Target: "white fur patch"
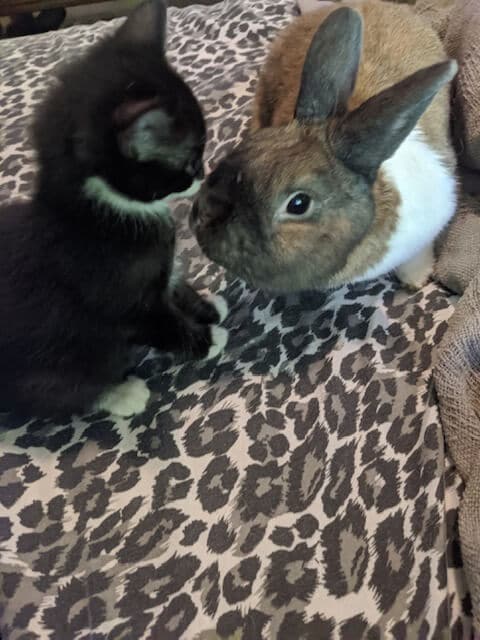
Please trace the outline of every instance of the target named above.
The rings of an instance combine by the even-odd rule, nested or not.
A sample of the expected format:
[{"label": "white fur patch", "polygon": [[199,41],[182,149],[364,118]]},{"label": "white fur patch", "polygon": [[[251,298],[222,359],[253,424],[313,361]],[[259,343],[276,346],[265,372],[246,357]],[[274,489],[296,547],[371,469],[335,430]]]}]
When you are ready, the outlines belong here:
[{"label": "white fur patch", "polygon": [[128,378],[125,382],[107,389],[97,400],[94,406],[95,410],[107,411],[115,416],[126,417],[141,413],[145,410],[150,394],[148,387],[144,380],[133,376]]},{"label": "white fur patch", "polygon": [[169,215],[170,211],[168,204],[173,200],[191,197],[197,193],[201,184],[200,180],[195,180],[189,188],[182,192],[178,192],[172,193],[162,199],[149,202],[145,202],[131,199],[121,193],[115,189],[103,178],[99,176],[92,176],[85,181],[84,188],[84,194],[99,205],[109,209],[113,212],[123,216],[134,216],[143,217]]},{"label": "white fur patch", "polygon": [[209,302],[214,306],[218,313],[220,318],[220,323],[222,323],[226,318],[228,314],[228,305],[225,299],[218,295],[212,295],[207,298],[208,302]]},{"label": "white fur patch", "polygon": [[211,328],[212,344],[206,357],[207,360],[215,358],[219,356],[221,352],[223,352],[228,340],[229,335],[227,330],[221,327],[216,326],[212,326]]},{"label": "white fur patch", "polygon": [[178,258],[175,258],[169,280],[168,287],[170,293],[174,291],[181,282],[183,281],[184,277],[183,265]]},{"label": "white fur patch", "polygon": [[381,166],[385,176],[398,190],[401,200],[397,226],[389,241],[387,252],[378,264],[371,268],[362,276],[362,280],[374,278],[385,274],[408,262],[433,242],[455,213],[457,204],[456,178],[442,161],[441,157],[424,141],[422,132],[416,128],[405,140],[394,155]]}]

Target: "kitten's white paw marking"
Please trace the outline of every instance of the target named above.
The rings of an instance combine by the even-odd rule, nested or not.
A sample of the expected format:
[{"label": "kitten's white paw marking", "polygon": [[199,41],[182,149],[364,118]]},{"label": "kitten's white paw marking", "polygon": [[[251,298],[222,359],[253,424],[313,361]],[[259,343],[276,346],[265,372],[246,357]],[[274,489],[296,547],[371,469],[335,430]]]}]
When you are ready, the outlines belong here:
[{"label": "kitten's white paw marking", "polygon": [[206,357],[207,360],[213,359],[220,355],[223,351],[228,341],[229,334],[227,330],[221,327],[217,326],[212,326],[211,328],[212,344]]},{"label": "kitten's white paw marking", "polygon": [[334,4],[333,0],[298,0],[298,4],[301,13],[306,13],[319,10],[320,9]]},{"label": "kitten's white paw marking", "polygon": [[400,266],[396,272],[399,279],[403,283],[409,288],[415,290],[421,289],[429,280],[433,272],[435,261],[433,245],[428,245],[410,261]]},{"label": "kitten's white paw marking", "polygon": [[85,182],[83,189],[85,195],[99,205],[104,206],[120,215],[130,215],[142,217],[157,216],[163,216],[168,219],[170,215],[170,210],[169,203],[175,200],[192,197],[199,191],[201,184],[201,180],[194,180],[191,186],[187,189],[181,192],[175,192],[168,195],[161,199],[148,202],[143,202],[129,198],[115,189],[104,179],[98,176],[90,176]]},{"label": "kitten's white paw marking", "polygon": [[168,287],[170,292],[172,293],[184,279],[184,275],[183,268],[182,264],[178,258],[175,258],[169,280]]},{"label": "kitten's white paw marking", "polygon": [[107,390],[100,396],[95,404],[95,409],[107,411],[114,415],[122,417],[128,417],[137,414],[142,413],[146,408],[150,394],[148,387],[145,381],[137,377],[132,376],[122,383]]},{"label": "kitten's white paw marking", "polygon": [[208,298],[208,301],[214,306],[218,313],[220,318],[220,324],[224,321],[228,315],[228,311],[229,311],[227,302],[224,298],[218,295],[213,295]]},{"label": "kitten's white paw marking", "polygon": [[103,206],[119,215],[143,217],[156,216],[163,216],[168,219],[170,215],[170,209],[167,203],[166,199],[156,200],[149,202],[143,202],[129,198],[115,189],[105,180],[98,176],[90,176],[85,182],[83,190],[86,197],[94,201],[98,205]]}]

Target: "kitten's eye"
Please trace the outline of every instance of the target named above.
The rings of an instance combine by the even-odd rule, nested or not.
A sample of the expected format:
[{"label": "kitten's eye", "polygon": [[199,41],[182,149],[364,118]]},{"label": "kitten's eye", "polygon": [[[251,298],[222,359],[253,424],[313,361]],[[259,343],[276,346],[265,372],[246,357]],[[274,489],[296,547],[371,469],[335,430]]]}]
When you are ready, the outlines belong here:
[{"label": "kitten's eye", "polygon": [[312,203],[312,199],[308,194],[300,192],[291,197],[287,204],[286,209],[286,213],[293,216],[301,216],[306,214],[310,209]]}]

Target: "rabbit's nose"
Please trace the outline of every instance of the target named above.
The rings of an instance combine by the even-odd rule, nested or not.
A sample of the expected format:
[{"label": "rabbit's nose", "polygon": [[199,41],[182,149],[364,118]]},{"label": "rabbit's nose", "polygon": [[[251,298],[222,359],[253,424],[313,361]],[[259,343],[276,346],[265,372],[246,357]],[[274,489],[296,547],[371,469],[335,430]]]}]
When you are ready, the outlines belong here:
[{"label": "rabbit's nose", "polygon": [[223,192],[226,194],[232,194],[232,189],[238,182],[237,178],[239,171],[236,166],[224,161],[218,165],[216,169],[210,174],[207,180],[208,187],[217,191]]},{"label": "rabbit's nose", "polygon": [[204,211],[204,218],[209,222],[219,222],[227,219],[232,209],[232,202],[230,198],[226,197],[224,193],[218,192],[215,190],[209,190],[206,195]]},{"label": "rabbit's nose", "polygon": [[213,172],[212,171],[209,175],[207,179],[207,185],[209,189],[213,189],[219,186],[220,185],[222,177],[217,167]]},{"label": "rabbit's nose", "polygon": [[211,179],[212,173],[206,180],[197,200],[197,206],[192,216],[195,222],[202,222],[206,224],[216,224],[226,220],[229,216],[233,208],[233,203],[232,196],[221,180],[218,181],[214,175],[214,180]]}]

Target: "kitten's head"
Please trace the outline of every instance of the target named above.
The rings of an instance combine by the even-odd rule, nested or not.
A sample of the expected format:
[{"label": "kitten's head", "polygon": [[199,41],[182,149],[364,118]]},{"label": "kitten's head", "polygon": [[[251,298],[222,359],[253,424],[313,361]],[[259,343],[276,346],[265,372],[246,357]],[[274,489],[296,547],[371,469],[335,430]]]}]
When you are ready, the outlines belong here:
[{"label": "kitten's head", "polygon": [[114,35],[95,45],[82,57],[67,66],[59,77],[60,82],[50,93],[38,113],[34,127],[34,135],[40,163],[40,189],[55,193],[57,198],[68,197],[68,190],[82,188],[90,177],[97,176],[110,187],[131,199],[149,202],[186,189],[203,174],[202,160],[206,131],[201,109],[188,86],[168,64],[165,54],[166,10],[164,0],[148,0],[135,10]]}]

